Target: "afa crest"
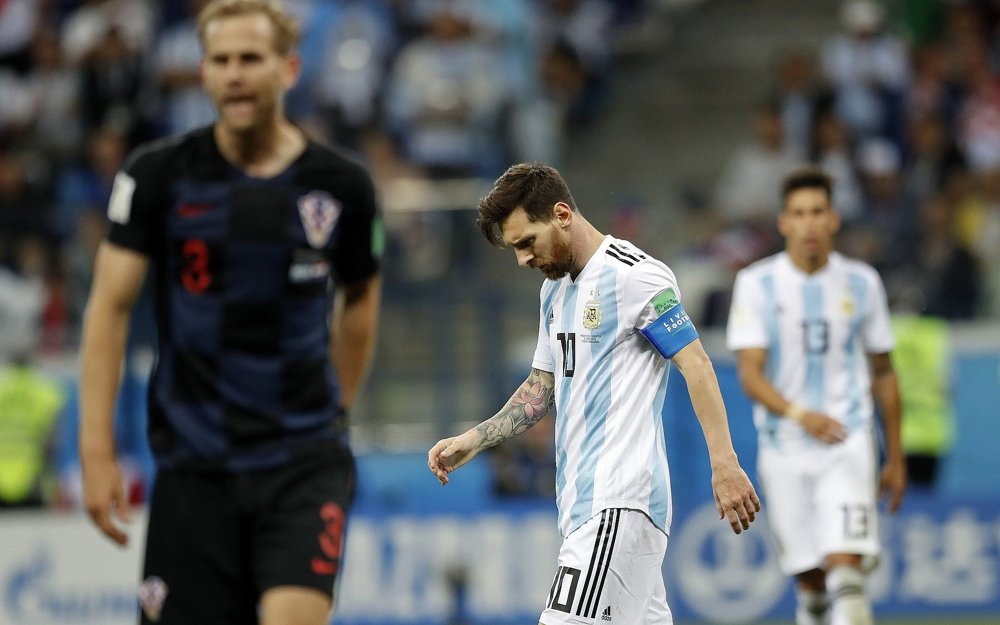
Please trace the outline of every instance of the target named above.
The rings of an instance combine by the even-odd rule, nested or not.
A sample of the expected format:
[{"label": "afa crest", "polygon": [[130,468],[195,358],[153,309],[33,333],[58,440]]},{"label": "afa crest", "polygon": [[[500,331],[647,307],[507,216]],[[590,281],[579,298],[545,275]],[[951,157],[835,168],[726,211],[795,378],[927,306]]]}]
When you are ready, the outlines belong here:
[{"label": "afa crest", "polygon": [[590,330],[594,330],[600,325],[602,318],[602,313],[599,301],[593,300],[593,299],[586,302],[583,309],[583,324],[586,329]]}]

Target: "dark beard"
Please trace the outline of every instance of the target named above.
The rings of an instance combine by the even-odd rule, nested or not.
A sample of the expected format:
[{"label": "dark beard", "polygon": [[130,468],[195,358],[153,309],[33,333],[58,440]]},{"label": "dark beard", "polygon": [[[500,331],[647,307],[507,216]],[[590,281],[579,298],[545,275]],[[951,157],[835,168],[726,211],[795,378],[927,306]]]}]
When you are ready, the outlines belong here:
[{"label": "dark beard", "polygon": [[569,245],[557,237],[553,239],[551,254],[552,258],[551,262],[539,267],[539,269],[548,279],[557,280],[571,272],[573,265],[572,253]]}]

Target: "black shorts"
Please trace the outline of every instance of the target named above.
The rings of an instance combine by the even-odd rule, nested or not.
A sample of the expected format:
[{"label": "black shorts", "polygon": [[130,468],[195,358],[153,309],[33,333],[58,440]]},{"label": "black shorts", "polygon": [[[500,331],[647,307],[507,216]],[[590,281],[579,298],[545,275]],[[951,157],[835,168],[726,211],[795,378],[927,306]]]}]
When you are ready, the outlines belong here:
[{"label": "black shorts", "polygon": [[342,561],[346,518],[354,494],[355,466],[350,450],[338,447],[334,451],[302,457],[281,468],[243,473],[202,472],[167,470],[158,473],[151,500],[143,577],[139,593],[143,611],[141,623],[164,625],[256,625],[259,596],[269,588],[287,585],[313,588],[332,595]]}]

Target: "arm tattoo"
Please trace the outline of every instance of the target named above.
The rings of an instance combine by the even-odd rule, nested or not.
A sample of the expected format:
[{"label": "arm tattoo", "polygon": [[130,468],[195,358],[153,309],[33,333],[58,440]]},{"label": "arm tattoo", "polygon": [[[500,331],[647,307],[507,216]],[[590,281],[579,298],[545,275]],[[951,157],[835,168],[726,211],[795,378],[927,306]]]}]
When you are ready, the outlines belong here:
[{"label": "arm tattoo", "polygon": [[534,425],[552,409],[555,403],[553,373],[532,369],[531,373],[501,410],[496,415],[477,426],[482,448],[488,448],[522,433]]}]

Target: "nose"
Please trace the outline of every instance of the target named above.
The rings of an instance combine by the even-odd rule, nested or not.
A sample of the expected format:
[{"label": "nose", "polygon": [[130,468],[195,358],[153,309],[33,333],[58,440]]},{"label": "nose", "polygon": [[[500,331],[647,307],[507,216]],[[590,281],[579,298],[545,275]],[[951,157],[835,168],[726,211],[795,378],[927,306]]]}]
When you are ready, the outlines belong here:
[{"label": "nose", "polygon": [[533,260],[534,256],[529,250],[525,249],[519,249],[515,251],[516,255],[517,262],[520,267],[525,267],[529,266],[529,263]]}]

